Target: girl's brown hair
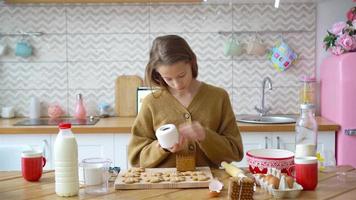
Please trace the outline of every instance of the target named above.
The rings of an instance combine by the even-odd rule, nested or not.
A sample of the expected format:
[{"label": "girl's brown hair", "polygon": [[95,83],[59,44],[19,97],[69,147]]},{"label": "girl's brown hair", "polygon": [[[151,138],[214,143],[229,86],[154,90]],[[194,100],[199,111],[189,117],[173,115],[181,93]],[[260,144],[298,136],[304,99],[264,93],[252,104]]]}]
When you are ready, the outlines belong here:
[{"label": "girl's brown hair", "polygon": [[198,68],[196,56],[186,41],[182,37],[175,35],[167,35],[165,36],[161,36],[156,38],[153,42],[149,57],[149,61],[146,67],[145,74],[145,81],[146,85],[151,86],[157,86],[166,88],[169,86],[165,82],[161,76],[157,71],[157,67],[164,65],[171,65],[181,61],[185,61],[191,64],[192,70],[192,74],[193,78],[196,78],[198,74]]}]

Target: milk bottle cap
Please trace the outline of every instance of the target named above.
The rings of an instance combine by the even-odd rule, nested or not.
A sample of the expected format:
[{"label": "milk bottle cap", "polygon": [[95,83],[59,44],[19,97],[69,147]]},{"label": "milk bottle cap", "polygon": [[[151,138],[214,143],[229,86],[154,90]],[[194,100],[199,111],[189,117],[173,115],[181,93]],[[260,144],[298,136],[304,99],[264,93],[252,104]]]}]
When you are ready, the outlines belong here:
[{"label": "milk bottle cap", "polygon": [[71,127],[71,123],[60,123],[59,126],[60,129],[70,129]]}]

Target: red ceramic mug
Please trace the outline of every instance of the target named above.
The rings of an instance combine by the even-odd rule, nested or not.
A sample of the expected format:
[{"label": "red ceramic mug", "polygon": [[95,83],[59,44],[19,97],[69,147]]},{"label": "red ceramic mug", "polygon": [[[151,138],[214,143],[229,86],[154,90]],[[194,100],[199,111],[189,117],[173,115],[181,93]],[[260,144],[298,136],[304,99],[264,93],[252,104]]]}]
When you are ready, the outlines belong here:
[{"label": "red ceramic mug", "polygon": [[43,169],[46,163],[46,160],[44,156],[43,158],[42,152],[34,151],[25,151],[23,152],[22,153],[21,161],[22,171],[22,176],[28,181],[37,181],[41,178]]},{"label": "red ceramic mug", "polygon": [[295,157],[294,160],[295,165],[294,166],[289,168],[288,171],[296,180],[296,182],[303,186],[303,190],[313,190],[316,188],[318,180],[318,164],[317,157],[307,156],[305,157]]}]

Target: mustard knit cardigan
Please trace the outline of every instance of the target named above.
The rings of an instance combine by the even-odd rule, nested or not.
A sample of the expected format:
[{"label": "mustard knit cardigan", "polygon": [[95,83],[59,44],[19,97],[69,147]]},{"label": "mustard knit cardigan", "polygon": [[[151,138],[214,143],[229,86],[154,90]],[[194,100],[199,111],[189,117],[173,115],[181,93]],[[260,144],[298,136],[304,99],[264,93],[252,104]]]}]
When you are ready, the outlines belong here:
[{"label": "mustard knit cardigan", "polygon": [[219,166],[222,161],[240,161],[243,157],[243,150],[242,141],[232,108],[228,94],[225,90],[202,82],[196,94],[187,108],[182,105],[179,101],[166,90],[161,90],[149,95],[144,98],[141,109],[132,127],[132,135],[128,150],[128,154],[129,160],[132,166],[149,167],[175,167],[175,154],[164,150],[156,144],[158,143],[155,132],[161,125],[173,123],[178,127],[181,123],[189,123],[193,121],[198,121],[205,128],[206,134],[205,140],[198,142],[191,140],[187,146],[190,150],[194,149],[196,153],[196,166],[208,166],[215,167]]}]

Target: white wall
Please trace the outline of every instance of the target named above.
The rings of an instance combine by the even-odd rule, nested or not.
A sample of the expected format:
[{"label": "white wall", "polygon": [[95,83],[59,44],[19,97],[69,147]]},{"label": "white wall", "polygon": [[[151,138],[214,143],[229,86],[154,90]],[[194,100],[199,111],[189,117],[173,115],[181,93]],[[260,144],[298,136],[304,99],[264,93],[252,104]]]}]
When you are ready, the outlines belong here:
[{"label": "white wall", "polygon": [[[317,79],[320,80],[320,66],[322,61],[325,57],[330,56],[330,53],[327,53],[323,47],[323,40],[326,34],[328,29],[330,29],[335,22],[346,21],[346,13],[351,7],[356,6],[356,2],[353,2],[353,0],[320,0],[317,5],[317,17],[316,22],[317,20],[316,31],[316,69]],[[320,107],[317,112],[319,113]],[[319,99],[318,97],[318,102],[320,102]],[[316,105],[320,105],[319,103]]]},{"label": "white wall", "polygon": [[[77,93],[82,93],[87,109],[88,115],[96,115],[98,102],[107,102],[114,108],[115,86],[116,76],[129,74],[143,76],[150,45],[156,36],[170,34],[177,34],[185,38],[197,55],[199,68],[199,80],[221,87],[228,91],[236,114],[257,114],[253,106],[260,106],[261,98],[261,81],[268,75],[273,81],[273,90],[266,91],[266,106],[272,107],[271,114],[294,114],[298,112],[299,78],[301,74],[315,75],[316,3],[298,3],[282,2],[277,10],[269,0],[269,3],[217,4],[77,4],[34,4],[24,5],[0,4],[0,33],[14,33],[18,31],[35,32],[44,32],[42,36],[28,38],[34,50],[34,54],[27,58],[17,57],[14,52],[15,44],[22,38],[10,35],[0,37],[0,44],[5,44],[10,47],[5,55],[0,57],[0,106],[11,105],[15,107],[17,116],[26,116],[30,99],[34,96],[41,101],[42,115],[46,117],[48,104],[59,104],[65,111],[66,115],[73,116]],[[263,39],[269,49],[281,36],[298,55],[300,61],[281,74],[276,70],[266,56],[249,55],[245,53],[232,57],[224,55],[224,45],[231,36],[231,31],[234,31],[234,37],[242,43],[248,43],[252,35]],[[220,35],[220,31],[226,32]]]}]

